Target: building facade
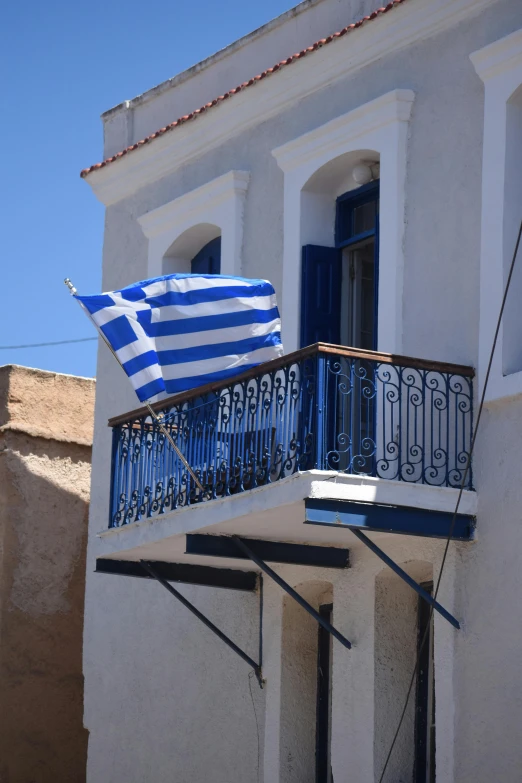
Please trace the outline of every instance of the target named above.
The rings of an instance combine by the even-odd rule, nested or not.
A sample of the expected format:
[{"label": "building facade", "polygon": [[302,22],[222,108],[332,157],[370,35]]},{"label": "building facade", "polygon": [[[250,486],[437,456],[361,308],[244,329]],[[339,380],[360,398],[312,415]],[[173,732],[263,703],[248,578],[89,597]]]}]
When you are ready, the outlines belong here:
[{"label": "building facade", "polygon": [[[418,659],[411,696],[384,781],[513,782],[522,777],[520,648],[520,446],[522,430],[521,266],[516,267],[486,391],[484,411],[470,469],[471,435],[522,211],[522,6],[518,0],[399,0],[375,11],[372,0],[309,0],[197,66],[104,114],[104,160],[81,173],[106,208],[103,291],[174,271],[269,278],[278,295],[286,357],[223,385],[198,390],[158,404],[166,425],[196,472],[203,491],[189,477],[146,410],[137,410],[131,386],[103,344],[99,352],[86,594],[84,663],[89,782],[234,780],[294,783],[379,781]],[[179,603],[181,594],[241,649],[243,658]],[[435,591],[449,536],[435,612],[424,599]]]},{"label": "building facade", "polygon": [[0,575],[0,779],[9,783],[26,783],[31,780],[48,783],[64,780],[79,783],[86,780],[87,733],[83,726],[82,640],[91,456],[95,385],[94,380],[10,365],[0,368]]}]

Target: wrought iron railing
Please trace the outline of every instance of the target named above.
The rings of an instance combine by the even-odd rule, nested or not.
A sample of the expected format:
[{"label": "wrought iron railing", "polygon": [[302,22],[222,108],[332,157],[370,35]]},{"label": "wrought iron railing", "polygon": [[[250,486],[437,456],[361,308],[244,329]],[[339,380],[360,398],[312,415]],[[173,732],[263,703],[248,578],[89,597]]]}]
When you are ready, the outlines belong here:
[{"label": "wrought iron railing", "polygon": [[[472,426],[473,372],[470,368],[321,344],[317,344],[260,366],[222,384],[213,384],[170,398],[153,406],[205,489],[200,491],[146,408],[112,419],[113,441],[110,527],[115,527],[214,498],[225,497],[270,484],[297,472],[315,468],[437,486],[460,487],[468,459]],[[472,488],[471,469],[466,480],[466,488]]]}]

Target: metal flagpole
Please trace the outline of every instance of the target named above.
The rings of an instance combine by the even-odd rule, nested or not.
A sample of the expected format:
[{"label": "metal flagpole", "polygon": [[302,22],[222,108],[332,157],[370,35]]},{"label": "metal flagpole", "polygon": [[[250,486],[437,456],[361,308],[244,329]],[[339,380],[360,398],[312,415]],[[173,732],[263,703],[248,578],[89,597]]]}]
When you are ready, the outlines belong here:
[{"label": "metal flagpole", "polygon": [[[189,464],[185,457],[164,425],[160,416],[159,417],[147,401],[145,404],[151,416],[158,426],[189,473],[198,488],[204,495],[207,494],[199,479]],[[122,370],[124,370],[115,352],[104,334],[96,327],[99,334],[114,357]],[[76,294],[77,290],[68,277],[64,281],[72,296]],[[81,301],[79,303],[90,319],[90,315]]]}]

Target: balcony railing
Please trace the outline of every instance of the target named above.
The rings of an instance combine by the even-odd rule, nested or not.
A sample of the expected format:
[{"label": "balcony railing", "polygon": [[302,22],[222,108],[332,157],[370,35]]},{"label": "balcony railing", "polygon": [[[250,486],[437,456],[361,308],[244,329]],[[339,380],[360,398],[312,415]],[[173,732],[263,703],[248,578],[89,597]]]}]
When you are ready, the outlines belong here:
[{"label": "balcony railing", "polygon": [[[206,490],[201,493],[146,408],[110,420],[113,431],[112,480],[110,527],[116,527],[207,500],[233,495],[270,484],[297,472],[313,468],[444,487],[461,486],[470,448],[473,398],[473,372],[471,368],[322,344],[316,344],[243,373],[227,383],[207,385],[162,401],[153,406]],[[471,469],[466,480],[466,488],[472,488]]]}]

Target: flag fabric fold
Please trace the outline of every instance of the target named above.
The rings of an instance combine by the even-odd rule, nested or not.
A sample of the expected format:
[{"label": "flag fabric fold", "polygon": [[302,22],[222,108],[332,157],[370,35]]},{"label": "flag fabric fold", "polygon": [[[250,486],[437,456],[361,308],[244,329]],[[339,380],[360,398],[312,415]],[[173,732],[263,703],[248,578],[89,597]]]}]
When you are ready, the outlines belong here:
[{"label": "flag fabric fold", "polygon": [[268,281],[218,275],[173,274],[139,282],[113,292],[90,296],[75,295],[112,348],[131,382],[140,401],[145,402],[163,392],[173,394],[211,382],[225,380],[245,370],[282,355],[281,325],[274,288]]}]

